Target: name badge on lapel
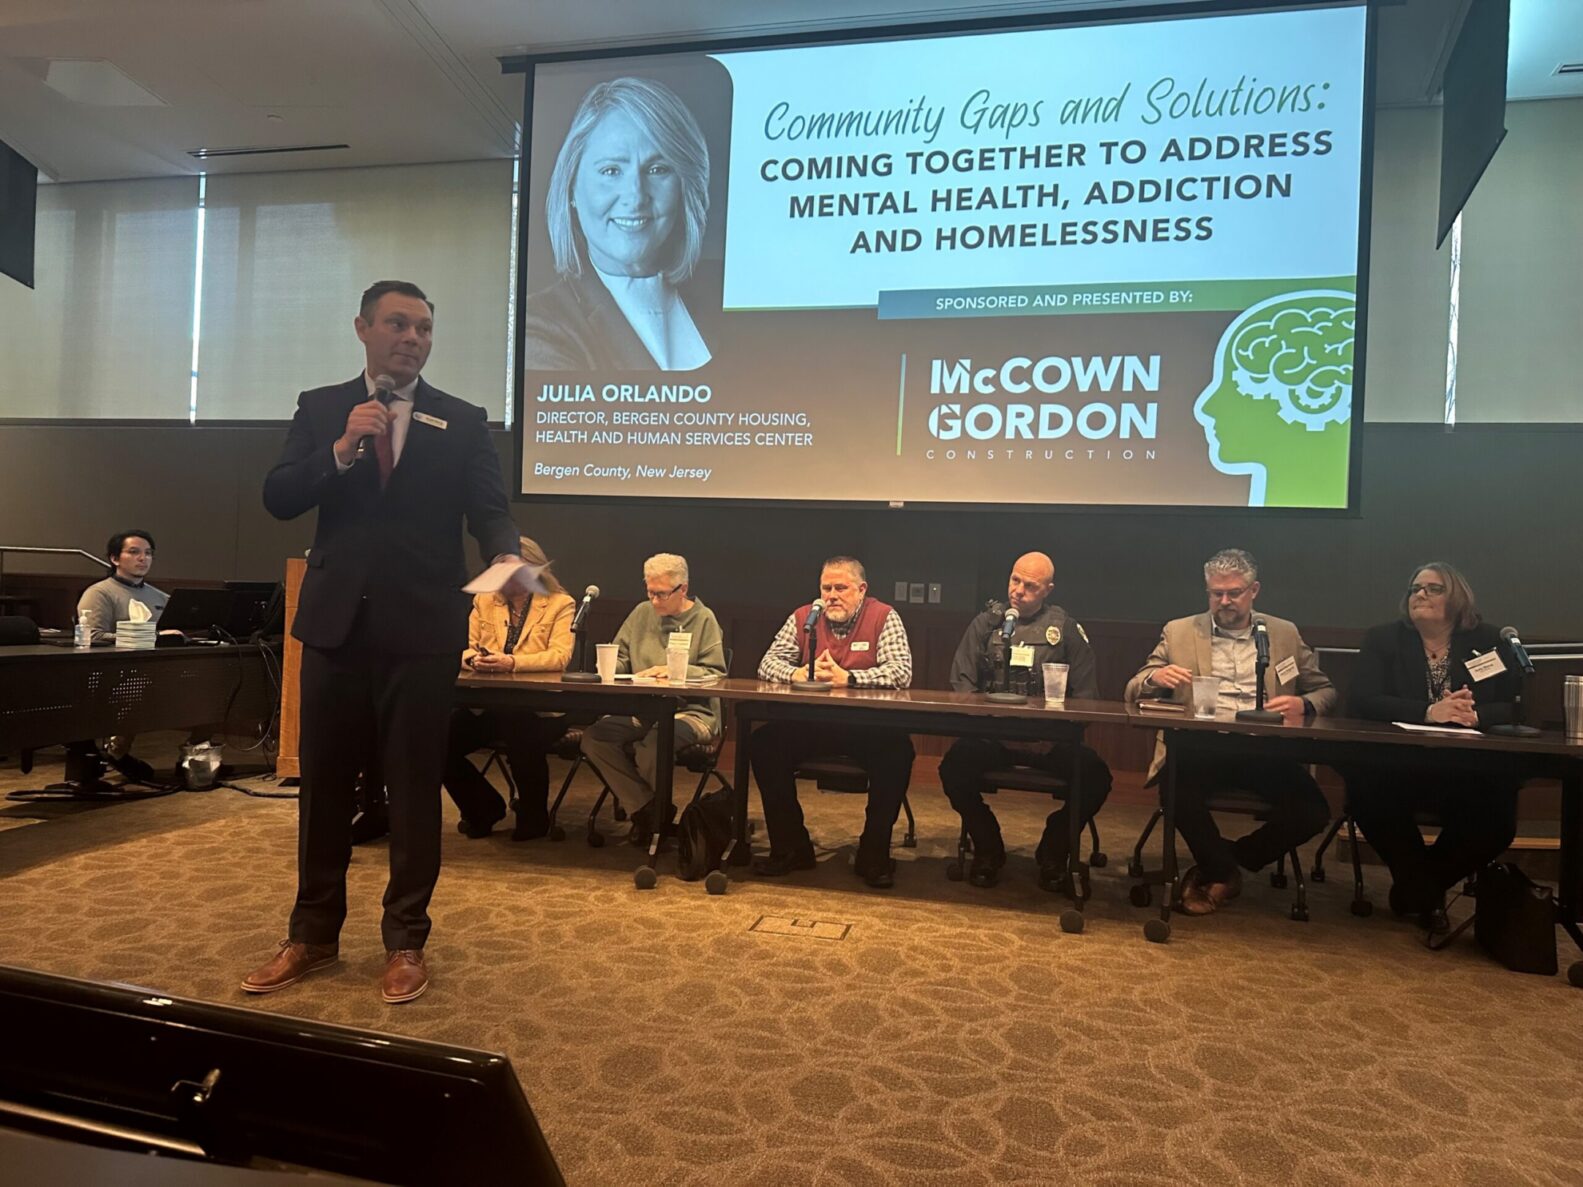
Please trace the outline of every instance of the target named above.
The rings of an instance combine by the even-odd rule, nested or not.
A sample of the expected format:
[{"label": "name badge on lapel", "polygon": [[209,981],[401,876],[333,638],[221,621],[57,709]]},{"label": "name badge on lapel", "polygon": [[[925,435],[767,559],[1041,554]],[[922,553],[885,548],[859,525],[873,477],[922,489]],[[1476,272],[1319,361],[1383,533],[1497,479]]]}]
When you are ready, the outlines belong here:
[{"label": "name badge on lapel", "polygon": [[448,427],[448,421],[419,411],[415,411],[411,414],[414,421],[445,431]]},{"label": "name badge on lapel", "polygon": [[1294,657],[1289,656],[1276,665],[1275,670],[1278,679],[1282,684],[1294,681],[1298,674],[1298,665]]},{"label": "name badge on lapel", "polygon": [[850,646],[849,651],[854,652],[866,651],[870,650],[870,643],[866,640],[859,640],[853,642]]},{"label": "name badge on lapel", "polygon": [[1476,655],[1468,660],[1465,666],[1471,678],[1476,682],[1481,682],[1505,671],[1507,666],[1497,650],[1493,648],[1482,655]]}]

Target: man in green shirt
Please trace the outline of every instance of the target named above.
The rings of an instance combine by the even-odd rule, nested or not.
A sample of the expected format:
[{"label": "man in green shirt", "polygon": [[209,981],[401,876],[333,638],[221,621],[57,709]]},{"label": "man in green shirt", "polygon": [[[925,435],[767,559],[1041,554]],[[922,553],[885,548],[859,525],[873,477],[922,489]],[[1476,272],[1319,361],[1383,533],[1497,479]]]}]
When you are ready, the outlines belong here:
[{"label": "man in green shirt", "polygon": [[[616,671],[647,679],[667,680],[667,649],[686,635],[689,679],[725,676],[726,664],[721,630],[713,612],[690,592],[687,561],[679,555],[661,553],[649,558],[642,566],[647,598],[632,610],[614,638],[618,649]],[[651,717],[605,716],[583,731],[582,750],[633,820],[633,840],[645,843],[654,825],[651,808],[657,769],[657,715]],[[720,708],[717,698],[694,698],[675,717],[674,745],[677,749],[714,737],[720,728]]]}]

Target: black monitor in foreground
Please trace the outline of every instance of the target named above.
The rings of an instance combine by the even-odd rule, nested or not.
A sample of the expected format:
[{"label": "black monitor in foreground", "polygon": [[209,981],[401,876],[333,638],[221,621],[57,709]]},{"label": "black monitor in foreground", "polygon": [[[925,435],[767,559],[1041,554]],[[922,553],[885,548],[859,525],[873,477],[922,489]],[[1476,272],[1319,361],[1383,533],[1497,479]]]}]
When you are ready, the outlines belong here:
[{"label": "black monitor in foreground", "polygon": [[509,1061],[501,1055],[226,1006],[175,999],[147,990],[93,983],[0,966],[0,1017],[7,1021],[0,1049],[0,1124],[80,1141],[243,1165],[294,1165],[387,1183],[560,1184],[564,1182]]}]

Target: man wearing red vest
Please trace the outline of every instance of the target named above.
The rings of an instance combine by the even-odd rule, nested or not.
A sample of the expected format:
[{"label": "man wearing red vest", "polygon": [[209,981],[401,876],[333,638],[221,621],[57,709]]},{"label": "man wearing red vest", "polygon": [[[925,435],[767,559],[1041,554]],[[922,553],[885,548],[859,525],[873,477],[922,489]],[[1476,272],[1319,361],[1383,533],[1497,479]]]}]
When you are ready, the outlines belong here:
[{"label": "man wearing red vest", "polygon": [[[840,756],[853,760],[867,772],[870,786],[865,824],[853,869],[872,888],[890,888],[894,883],[894,864],[889,855],[891,833],[910,779],[914,751],[906,731],[882,728],[816,725],[775,720],[760,727],[751,737],[751,765],[761,793],[771,852],[754,863],[755,872],[767,877],[815,867],[815,853],[797,797],[795,771],[810,760]],[[867,597],[866,573],[860,561],[850,557],[834,557],[824,563],[819,586],[824,610],[815,621],[811,659],[807,628],[812,604],[801,606],[786,620],[757,668],[759,679],[787,683],[809,679],[829,682],[839,687],[906,688],[912,680],[912,661],[909,643],[899,615],[891,606]]]}]

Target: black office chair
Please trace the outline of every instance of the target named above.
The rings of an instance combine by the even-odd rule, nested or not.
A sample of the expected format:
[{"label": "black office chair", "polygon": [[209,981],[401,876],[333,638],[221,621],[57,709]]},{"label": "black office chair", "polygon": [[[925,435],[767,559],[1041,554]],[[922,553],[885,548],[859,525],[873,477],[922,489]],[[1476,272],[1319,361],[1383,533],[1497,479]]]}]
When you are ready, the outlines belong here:
[{"label": "black office chair", "polygon": [[[553,841],[565,840],[565,831],[556,821],[556,813],[582,759],[580,747],[582,732],[581,725],[567,727],[549,748],[549,755],[573,763],[549,812],[548,838]],[[500,740],[492,744],[481,773],[487,778],[492,767],[500,770],[508,788],[508,809],[514,816],[519,810],[520,790],[505,759],[505,742]],[[625,812],[617,805],[618,819],[625,819]]]},{"label": "black office chair", "polygon": [[[1342,815],[1331,824],[1316,851],[1309,878],[1316,882],[1325,882],[1327,877],[1323,862],[1326,850],[1334,842],[1343,826],[1347,829],[1353,877],[1353,895],[1350,905],[1351,913],[1359,917],[1367,917],[1373,914],[1373,904],[1366,894],[1361,862],[1360,841],[1355,820],[1348,809],[1344,808]],[[1439,815],[1431,810],[1422,810],[1415,813],[1415,822],[1421,827],[1440,827]],[[1476,895],[1475,879],[1471,877],[1464,882],[1462,893],[1470,898]]]},{"label": "black office chair", "polygon": [[[869,787],[868,774],[864,768],[848,758],[833,756],[806,762],[798,767],[794,774],[795,778],[815,781],[820,790],[867,794]],[[905,832],[901,843],[903,848],[917,848],[915,819],[908,795],[904,793],[901,803],[906,822]]]},{"label": "black office chair", "polygon": [[[565,840],[565,831],[557,822],[558,812],[578,770],[585,763],[601,783],[601,790],[588,816],[586,831],[586,843],[592,847],[604,847],[607,837],[599,830],[597,821],[601,809],[607,799],[611,800],[614,820],[619,824],[629,818],[600,772],[580,749],[582,730],[571,730],[558,741],[551,752],[572,762],[549,812],[549,838],[554,841]],[[679,747],[674,754],[674,767],[699,775],[699,780],[688,802],[693,802],[703,794],[712,776],[729,792],[732,787],[717,768],[728,730],[728,715],[723,715],[720,733],[714,737]],[[734,649],[727,647],[725,651],[725,672],[729,676]]]},{"label": "black office chair", "polygon": [[[1207,800],[1210,811],[1247,815],[1261,823],[1269,818],[1269,807],[1265,800],[1246,791],[1228,788],[1211,794]],[[1296,894],[1289,915],[1294,921],[1309,921],[1305,879],[1296,847],[1278,858],[1275,870],[1270,875],[1270,886],[1283,890],[1287,885],[1286,862],[1290,858]],[[1163,817],[1163,810],[1156,808],[1137,841],[1128,864],[1128,875],[1134,878],[1144,878],[1143,850],[1154,829]],[[1148,884],[1141,882],[1130,887],[1129,898],[1135,907],[1148,907],[1153,895]]]},{"label": "black office chair", "polygon": [[[1036,792],[1063,801],[1068,800],[1070,789],[1068,781],[1041,768],[1022,763],[986,771],[981,778],[980,787],[987,795],[1003,789]],[[965,876],[972,851],[971,839],[964,823],[960,829],[957,856],[954,862],[947,864],[946,875],[951,881],[960,881]],[[1086,825],[1090,840],[1090,853],[1086,867],[1103,868],[1108,864],[1108,857],[1100,848],[1099,835],[1095,821],[1091,818]],[[1085,886],[1084,898],[1090,897]]]}]

